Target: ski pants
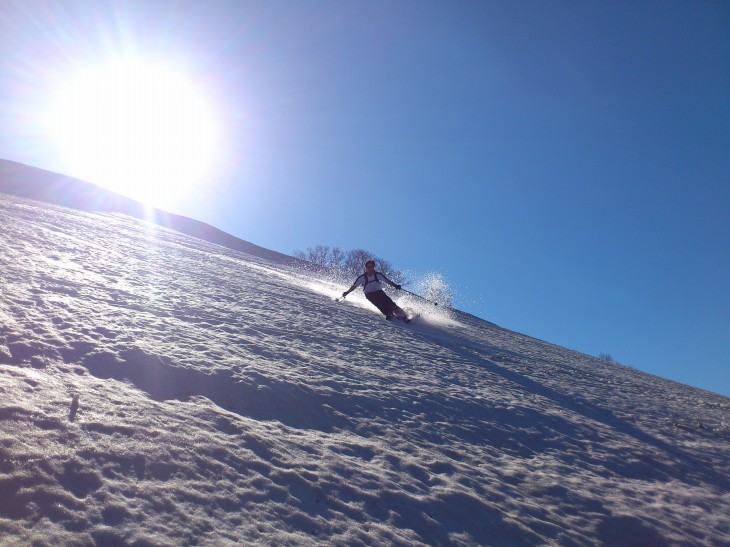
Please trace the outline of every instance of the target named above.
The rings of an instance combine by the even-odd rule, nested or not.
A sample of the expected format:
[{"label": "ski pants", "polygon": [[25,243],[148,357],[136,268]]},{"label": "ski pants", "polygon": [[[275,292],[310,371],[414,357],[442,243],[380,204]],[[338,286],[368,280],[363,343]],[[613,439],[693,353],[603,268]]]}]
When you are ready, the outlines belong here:
[{"label": "ski pants", "polygon": [[378,290],[369,293],[365,293],[366,298],[382,312],[387,317],[394,316],[396,311],[400,309],[386,293],[382,290]]}]

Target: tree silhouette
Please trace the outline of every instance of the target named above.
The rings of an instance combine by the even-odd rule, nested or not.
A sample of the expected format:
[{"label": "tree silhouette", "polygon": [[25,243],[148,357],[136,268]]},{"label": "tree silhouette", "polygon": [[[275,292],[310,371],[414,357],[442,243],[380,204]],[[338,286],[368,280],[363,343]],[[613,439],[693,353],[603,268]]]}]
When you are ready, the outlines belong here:
[{"label": "tree silhouette", "polygon": [[407,282],[407,276],[403,271],[397,270],[389,260],[380,258],[370,251],[360,248],[347,251],[339,247],[330,247],[326,245],[317,245],[303,250],[297,250],[292,254],[297,258],[309,262],[314,270],[342,276],[355,277],[364,272],[365,264],[368,260],[375,260],[376,270],[382,273],[396,283],[403,284]]}]

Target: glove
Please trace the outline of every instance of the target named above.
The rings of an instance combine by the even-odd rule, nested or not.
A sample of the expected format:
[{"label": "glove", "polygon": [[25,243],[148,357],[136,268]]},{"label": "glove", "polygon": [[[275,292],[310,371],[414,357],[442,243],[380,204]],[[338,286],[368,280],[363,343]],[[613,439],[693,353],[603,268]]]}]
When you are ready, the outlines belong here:
[{"label": "glove", "polygon": [[345,297],[349,294],[346,290],[346,292],[343,292],[342,295],[343,298],[347,298]]},{"label": "glove", "polygon": [[400,286],[402,285],[396,284],[395,287],[397,290],[401,290],[402,287]]}]

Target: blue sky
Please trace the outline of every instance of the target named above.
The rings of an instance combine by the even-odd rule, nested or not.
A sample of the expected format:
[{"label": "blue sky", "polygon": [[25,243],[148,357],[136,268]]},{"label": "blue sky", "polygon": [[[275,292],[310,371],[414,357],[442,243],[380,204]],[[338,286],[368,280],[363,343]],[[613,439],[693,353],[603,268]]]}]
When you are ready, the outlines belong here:
[{"label": "blue sky", "polygon": [[661,376],[730,395],[730,5],[726,2],[645,1],[335,2],[50,2],[5,0],[0,25],[0,157],[78,176],[49,137],[33,123],[64,72],[130,51],[139,56],[162,57],[192,74],[218,113],[222,139],[205,179],[188,194],[171,197],[166,209],[210,223],[244,239],[287,254],[316,244],[369,249],[405,270],[442,273],[454,288],[456,306],[500,325],[590,354],[609,353],[618,361]]}]

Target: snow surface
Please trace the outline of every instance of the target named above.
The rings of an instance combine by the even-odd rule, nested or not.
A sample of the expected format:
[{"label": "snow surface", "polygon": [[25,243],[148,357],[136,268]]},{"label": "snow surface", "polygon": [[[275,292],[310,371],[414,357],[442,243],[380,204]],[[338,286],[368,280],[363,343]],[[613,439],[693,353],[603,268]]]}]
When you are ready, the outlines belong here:
[{"label": "snow surface", "polygon": [[353,294],[342,304],[332,299],[347,288],[297,269],[218,246],[119,214],[96,215],[0,194],[0,544],[11,545],[439,544],[444,545],[730,545],[730,400],[512,332],[469,315],[400,299],[401,304],[423,314],[410,325],[388,322],[360,296]]}]

